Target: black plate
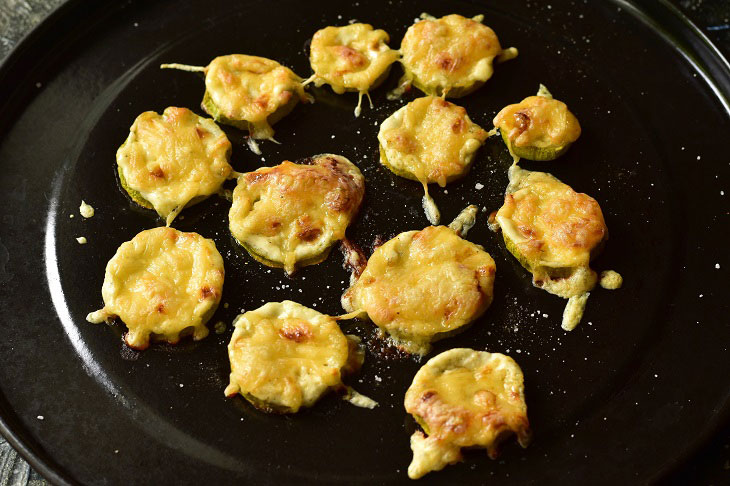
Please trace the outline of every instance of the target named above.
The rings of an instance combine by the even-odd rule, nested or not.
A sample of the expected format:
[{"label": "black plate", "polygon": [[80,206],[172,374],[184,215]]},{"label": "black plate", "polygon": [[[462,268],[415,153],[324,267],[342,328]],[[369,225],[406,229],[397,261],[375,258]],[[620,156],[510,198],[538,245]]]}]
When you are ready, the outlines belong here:
[{"label": "black plate", "polygon": [[[83,316],[99,307],[104,265],[120,244],[141,230],[162,224],[151,212],[135,208],[116,186],[114,154],[137,113],[178,105],[198,109],[204,85],[199,75],[157,69],[162,61],[205,65],[215,55],[238,52],[272,57],[308,76],[307,40],[317,28],[358,19],[388,30],[396,48],[406,29],[420,13],[485,15],[505,46],[518,46],[520,58],[500,66],[485,88],[457,102],[487,129],[497,109],[535,92],[543,82],[578,115],[584,130],[580,141],[559,162],[526,165],[546,170],[600,200],[612,237],[596,268],[620,270],[626,281],[621,291],[594,291],[582,324],[569,334],[559,328],[564,301],[532,287],[528,276],[486,228],[486,212],[467,238],[485,246],[498,263],[495,301],[485,316],[463,335],[438,343],[433,353],[461,345],[511,354],[524,369],[534,443],[525,451],[510,442],[499,461],[489,461],[482,451],[467,454],[466,463],[427,476],[421,483],[463,482],[552,483],[592,479],[594,483],[644,482],[658,479],[700,445],[727,418],[730,374],[727,292],[727,196],[730,77],[727,65],[699,33],[662,1],[613,2],[541,1],[439,2],[235,2],[216,0],[181,2],[96,2],[75,0],[63,6],[26,40],[0,69],[0,199],[3,209],[0,251],[3,323],[0,329],[0,429],[40,472],[55,482],[132,484],[238,482],[255,477],[257,483],[295,482],[400,483],[406,481],[412,423],[402,408],[403,395],[419,363],[370,353],[353,386],[381,403],[374,411],[356,408],[331,396],[296,416],[267,416],[252,409],[241,398],[226,400],[228,331],[200,341],[133,352],[121,344],[122,325],[90,326]],[[264,158],[248,152],[241,132],[225,128],[234,145],[233,167],[241,171],[324,152],[342,153],[361,167],[368,183],[364,207],[348,234],[368,251],[374,238],[426,226],[418,184],[395,177],[377,163],[377,125],[407,100],[388,102],[384,94],[397,82],[397,67],[384,87],[372,93],[377,108],[352,118],[356,95],[334,96],[327,89],[315,90],[317,104],[299,107],[275,127],[282,145],[263,143]],[[227,201],[213,199],[185,211],[174,227],[214,238],[227,264],[224,302],[213,321],[230,322],[241,309],[252,309],[267,301],[292,299],[333,315],[341,312],[339,297],[349,279],[336,250],[325,263],[303,269],[291,279],[254,261],[233,243],[227,229]],[[433,191],[446,223],[470,202],[492,211],[500,206],[510,160],[501,140],[488,140],[467,179]],[[77,216],[81,198],[97,208],[90,221]],[[370,340],[370,324],[351,322],[343,326]],[[80,247],[74,237],[86,236],[90,243]]]}]

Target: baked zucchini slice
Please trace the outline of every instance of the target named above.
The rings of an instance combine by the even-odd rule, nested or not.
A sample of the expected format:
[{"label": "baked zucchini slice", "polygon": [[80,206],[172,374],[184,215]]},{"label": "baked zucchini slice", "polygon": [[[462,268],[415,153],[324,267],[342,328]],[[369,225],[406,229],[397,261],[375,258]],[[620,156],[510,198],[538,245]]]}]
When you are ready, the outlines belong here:
[{"label": "baked zucchini slice", "polygon": [[249,147],[256,153],[261,154],[255,139],[264,139],[273,140],[274,131],[271,126],[292,111],[297,102],[313,102],[312,98],[304,91],[303,80],[288,68],[273,60],[262,57],[238,54],[215,57],[207,67],[178,64],[164,64],[160,67],[190,71],[199,71],[204,73],[206,90],[200,106],[217,121],[249,132]]},{"label": "baked zucchini slice", "polygon": [[493,121],[495,129],[499,129],[501,135],[510,152],[515,159],[523,158],[535,161],[548,161],[553,160],[565,153],[568,149],[579,137],[581,133],[581,127],[576,117],[568,109],[565,103],[553,98],[551,94],[544,85],[540,85],[537,95],[528,97],[517,104],[508,105],[499,112]]},{"label": "baked zucchini slice", "polygon": [[562,327],[566,330],[572,330],[580,321],[589,293],[596,285],[598,277],[589,265],[592,259],[599,254],[608,238],[608,232],[599,203],[590,196],[577,192],[548,173],[528,171],[512,165],[509,170],[509,182],[503,206],[496,212],[495,229],[500,227],[507,248],[533,276],[533,285],[569,300],[563,315]]},{"label": "baked zucchini slice", "polygon": [[288,161],[274,167],[265,167],[239,176],[237,185],[233,192],[233,200],[229,215],[229,227],[234,238],[258,261],[268,266],[283,267],[290,275],[298,267],[319,263],[326,258],[333,243],[344,238],[346,229],[359,209],[365,190],[364,179],[359,169],[344,157],[332,154],[322,154],[314,157],[299,165]]},{"label": "baked zucchini slice", "polygon": [[429,351],[431,342],[450,336],[464,330],[466,326],[482,315],[492,302],[496,266],[490,255],[480,246],[465,240],[460,236],[467,231],[460,226],[473,224],[476,208],[472,205],[467,212],[471,217],[456,220],[458,226],[431,226],[419,231],[404,232],[380,246],[373,252],[360,276],[342,296],[342,305],[346,312],[364,314],[398,347],[409,353],[424,355]]},{"label": "baked zucchini slice", "polygon": [[224,276],[223,260],[213,241],[195,233],[185,233],[166,226],[140,232],[131,240],[122,244],[107,265],[102,290],[104,307],[88,315],[87,320],[93,323],[110,322],[118,316],[128,329],[124,339],[127,345],[138,350],[145,350],[149,345],[150,339],[175,344],[185,335],[192,334],[194,340],[200,340],[208,335],[206,324],[215,311],[221,299]]},{"label": "baked zucchini slice", "polygon": [[259,410],[275,413],[295,413],[302,407],[312,406],[323,394],[332,389],[344,391],[346,399],[356,394],[365,402],[350,399],[354,404],[371,408],[376,404],[353,392],[342,383],[343,376],[357,372],[363,363],[364,355],[359,346],[359,339],[342,333],[335,319],[292,301],[268,303],[258,309],[239,315],[234,322],[235,327],[228,349],[231,370],[229,383],[224,392],[229,397],[240,394]]},{"label": "baked zucchini slice", "polygon": [[406,90],[411,84],[428,95],[455,98],[465,96],[482,86],[493,74],[493,62],[496,57],[500,62],[517,57],[517,49],[511,48],[503,50],[497,37],[492,29],[482,24],[483,14],[470,19],[456,14],[448,15],[439,19],[423,14],[422,19],[409,27],[402,41],[400,50],[405,74],[399,84],[399,91]]},{"label": "baked zucchini slice", "polygon": [[488,137],[487,132],[471,121],[465,109],[438,97],[430,96],[416,99],[399,109],[382,123],[378,135],[380,155],[380,162],[397,175],[420,182],[424,188],[424,206],[429,222],[434,225],[439,223],[439,212],[428,193],[428,183],[436,183],[443,187],[448,183],[465,175],[471,166],[475,153]]},{"label": "baked zucchini slice", "polygon": [[121,185],[134,202],[145,208],[154,209],[166,222],[169,226],[182,209],[197,203],[218,192],[225,180],[231,176],[232,168],[229,163],[231,145],[225,134],[212,119],[201,117],[186,108],[167,107],[161,115],[151,111],[145,112],[138,116],[131,127],[129,135],[116,154],[117,168]]},{"label": "baked zucchini slice", "polygon": [[349,25],[339,27],[329,26],[319,30],[313,36],[310,49],[310,63],[314,74],[304,83],[313,82],[318,87],[328,83],[335,93],[358,92],[359,96],[355,113],[356,117],[360,116],[362,97],[380,85],[387,77],[392,64],[399,59],[399,53],[388,46],[389,36],[383,29],[374,30],[370,24],[354,23]]},{"label": "baked zucchini slice", "polygon": [[499,443],[514,434],[522,447],[528,447],[531,437],[524,392],[524,382],[522,370],[513,359],[506,355],[464,348],[456,348],[444,352],[430,359],[416,374],[405,395],[404,407],[423,428],[425,433],[418,431],[411,436],[412,461],[408,469],[410,479],[417,479],[432,471],[436,471],[462,460],[461,447],[486,448],[490,458],[496,458]]}]

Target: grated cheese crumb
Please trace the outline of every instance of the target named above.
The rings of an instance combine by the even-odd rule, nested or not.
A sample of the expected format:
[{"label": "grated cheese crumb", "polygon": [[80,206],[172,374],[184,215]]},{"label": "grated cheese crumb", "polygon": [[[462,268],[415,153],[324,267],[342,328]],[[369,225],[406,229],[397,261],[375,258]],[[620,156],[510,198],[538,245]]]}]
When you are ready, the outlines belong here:
[{"label": "grated cheese crumb", "polygon": [[81,215],[85,218],[90,218],[94,216],[95,212],[93,207],[86,203],[82,199],[79,209]]}]

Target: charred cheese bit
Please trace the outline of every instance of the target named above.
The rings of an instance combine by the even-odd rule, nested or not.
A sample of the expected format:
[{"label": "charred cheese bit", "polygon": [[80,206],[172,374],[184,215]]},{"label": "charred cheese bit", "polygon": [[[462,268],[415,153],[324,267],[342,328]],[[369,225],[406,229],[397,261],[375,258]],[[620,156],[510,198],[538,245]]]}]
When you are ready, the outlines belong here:
[{"label": "charred cheese bit", "polygon": [[325,259],[332,244],[343,238],[347,227],[359,208],[364,194],[364,179],[358,168],[343,156],[330,154],[315,156],[305,164],[297,164],[287,161],[275,167],[265,167],[240,176],[233,194],[233,203],[229,214],[230,230],[238,242],[257,260],[269,266],[282,267],[290,274],[299,266],[315,264]]},{"label": "charred cheese bit", "polygon": [[[270,126],[290,112],[298,101],[308,102],[312,99],[305,93],[301,78],[292,71],[273,60],[261,57],[239,54],[216,57],[206,68],[174,64],[163,64],[161,68],[169,68],[204,72],[206,89],[201,107],[218,122],[234,126],[240,129],[249,131],[251,139],[273,139],[274,131]],[[260,153],[254,141],[249,145],[254,152]]]},{"label": "charred cheese bit", "polygon": [[225,395],[230,397],[239,393],[257,408],[267,412],[295,413],[302,407],[310,407],[329,389],[345,389],[342,379],[343,374],[355,372],[362,363],[362,354],[358,352],[357,344],[342,333],[334,319],[295,302],[285,301],[280,303],[268,303],[258,309],[239,315],[234,322],[235,329],[228,347],[231,370],[230,383],[225,390]]},{"label": "charred cheese bit", "polygon": [[[465,174],[470,167],[476,152],[488,136],[486,131],[471,121],[464,108],[451,103],[440,98],[431,96],[416,99],[398,110],[381,124],[378,136],[380,147],[380,162],[397,175],[421,182],[424,186],[425,198],[429,199],[427,187],[428,183],[437,183],[442,187]],[[430,224],[438,224],[437,209],[429,219]]]},{"label": "charred cheese bit", "polygon": [[577,192],[548,173],[526,171],[513,164],[509,172],[510,183],[507,189],[504,204],[496,214],[496,222],[501,229],[507,248],[533,276],[533,284],[551,293],[570,300],[563,317],[563,328],[570,330],[580,321],[588,294],[596,285],[597,275],[589,266],[590,260],[599,253],[608,237],[608,232],[599,204],[588,195]]},{"label": "charred cheese bit", "polygon": [[196,203],[219,191],[223,183],[231,174],[232,168],[229,164],[231,145],[223,131],[210,119],[201,117],[186,108],[167,107],[162,115],[149,111],[138,116],[131,127],[128,138],[118,150],[116,156],[121,185],[135,202],[144,207],[154,209],[170,225],[179,212],[185,207]]},{"label": "charred cheese bit", "polygon": [[310,50],[310,63],[314,74],[311,79],[317,87],[328,83],[336,94],[341,94],[347,91],[356,91],[360,94],[355,116],[359,116],[362,96],[381,84],[387,76],[391,66],[399,57],[399,52],[388,48],[389,35],[381,29],[374,30],[370,24],[355,23],[341,27],[327,27],[316,32],[312,39]]},{"label": "charred cheese bit", "polygon": [[473,19],[469,19],[457,14],[453,14],[437,19],[429,17],[417,22],[408,29],[401,43],[402,62],[405,72],[401,85],[413,84],[419,89],[429,95],[452,97],[459,97],[469,94],[484,84],[493,74],[492,62],[497,56],[503,61],[517,56],[517,50],[513,48],[503,50],[494,31],[481,23],[483,16],[478,16]]},{"label": "charred cheese bit", "polygon": [[553,98],[544,86],[540,84],[540,89],[537,96],[529,96],[517,104],[509,105],[501,110],[493,120],[494,126],[499,129],[503,139],[513,157],[539,161],[547,161],[555,159],[567,151],[570,145],[578,139],[581,133],[581,128],[577,119],[568,109],[564,103]]},{"label": "charred cheese bit", "polygon": [[192,334],[194,340],[200,340],[208,335],[206,324],[215,311],[221,299],[224,276],[223,260],[213,241],[205,238],[196,233],[184,233],[168,227],[160,227],[140,232],[131,240],[122,244],[107,265],[102,291],[105,307],[88,315],[87,321],[98,323],[119,317],[128,329],[124,341],[132,348],[142,350],[148,347],[150,338],[174,344],[178,342],[182,335]]},{"label": "charred cheese bit", "polygon": [[482,315],[491,303],[493,296],[493,285],[496,269],[493,259],[479,246],[460,238],[454,230],[444,226],[433,227],[402,233],[375,250],[361,275],[342,297],[342,305],[347,312],[364,311],[372,322],[389,335],[396,345],[411,353],[426,354],[430,348],[430,342],[452,335]]},{"label": "charred cheese bit", "polygon": [[408,469],[409,478],[415,479],[461,460],[460,448],[465,447],[486,447],[489,457],[496,458],[498,444],[513,433],[524,448],[529,444],[531,436],[524,394],[523,375],[521,370],[512,358],[498,353],[491,353],[458,347],[442,353],[429,360],[417,373],[405,396],[405,408],[423,428],[428,437],[417,431],[411,438],[411,447],[415,456]]}]

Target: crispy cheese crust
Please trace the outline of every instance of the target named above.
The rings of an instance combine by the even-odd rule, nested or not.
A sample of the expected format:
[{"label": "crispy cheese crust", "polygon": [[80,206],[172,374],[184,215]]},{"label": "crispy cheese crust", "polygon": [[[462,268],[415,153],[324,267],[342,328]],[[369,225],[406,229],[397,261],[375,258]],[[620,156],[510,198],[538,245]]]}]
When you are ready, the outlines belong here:
[{"label": "crispy cheese crust", "polygon": [[92,322],[108,321],[118,316],[127,327],[125,342],[134,349],[142,350],[148,348],[150,337],[173,344],[178,342],[182,334],[192,331],[193,339],[198,340],[207,336],[208,330],[205,325],[215,311],[221,299],[224,276],[223,260],[213,241],[205,238],[196,233],[184,233],[168,227],[160,227],[140,232],[131,240],[122,244],[107,265],[102,291],[104,308],[91,314],[86,319]]},{"label": "crispy cheese crust", "polygon": [[[493,121],[495,127],[499,128],[503,138],[513,154],[532,160],[551,160],[563,153],[570,145],[578,139],[581,133],[581,127],[576,117],[570,112],[565,104],[549,96],[538,96],[529,96],[517,104],[508,105],[499,112]],[[528,151],[527,148],[539,150]]]},{"label": "crispy cheese crust", "polygon": [[256,260],[271,266],[282,267],[290,274],[299,266],[318,263],[324,259],[333,243],[343,238],[347,227],[358,210],[364,195],[364,179],[358,168],[343,156],[329,154],[313,157],[308,164],[297,164],[287,161],[275,167],[265,167],[240,176],[233,194],[233,202],[229,215],[230,230],[235,238]]},{"label": "crispy cheese crust", "polygon": [[443,187],[449,182],[464,175],[469,168],[476,152],[488,136],[486,131],[471,121],[464,108],[451,103],[440,98],[431,96],[416,99],[398,110],[382,123],[378,135],[381,152],[380,162],[400,176],[426,183],[437,183]]},{"label": "crispy cheese crust", "polygon": [[460,448],[465,447],[479,447],[486,448],[490,457],[496,458],[498,443],[514,433],[523,447],[528,446],[531,436],[524,394],[523,375],[521,370],[512,358],[498,353],[491,353],[463,348],[447,350],[429,360],[417,373],[405,396],[405,407],[407,412],[415,417],[428,436],[416,431],[411,438],[411,445],[414,455],[413,460],[408,469],[409,478],[415,479],[461,460]]},{"label": "crispy cheese crust", "polygon": [[492,61],[503,52],[498,39],[492,29],[475,20],[453,14],[437,19],[427,19],[416,22],[407,31],[401,43],[402,62],[406,73],[406,78],[411,80],[416,87],[430,95],[457,97],[466,95],[479,87],[493,75]]},{"label": "crispy cheese crust", "polygon": [[398,52],[388,47],[389,35],[382,29],[373,30],[370,24],[355,23],[340,27],[329,26],[318,31],[313,35],[310,51],[310,63],[315,75],[314,85],[329,84],[336,93],[341,94],[347,91],[366,92],[374,88],[384,80],[390,67],[399,57]]},{"label": "crispy cheese crust", "polygon": [[[533,280],[537,286],[543,286],[546,279],[564,279],[579,269],[588,269],[589,262],[609,235],[601,209],[596,200],[585,194],[577,192],[548,173],[526,171],[514,165],[510,169],[510,180],[504,204],[497,213],[496,220],[501,228],[508,248],[533,275]],[[559,295],[568,298],[588,291],[595,285],[596,275],[591,271],[592,278],[579,282],[575,288],[565,288]]]},{"label": "crispy cheese crust", "polygon": [[169,225],[182,208],[200,201],[217,192],[233,170],[228,162],[232,146],[223,131],[210,119],[201,117],[186,108],[167,107],[162,115],[149,111],[138,116],[131,127],[128,138],[118,150],[116,156],[121,183],[133,200],[144,207],[153,208]]},{"label": "crispy cheese crust", "polygon": [[302,85],[302,79],[292,71],[273,60],[261,57],[238,54],[216,57],[205,69],[205,79],[206,91],[202,106],[204,110],[220,122],[248,130],[253,138],[262,139],[273,137],[274,132],[271,125],[290,111],[298,101],[305,101],[309,100]]},{"label": "crispy cheese crust", "polygon": [[365,311],[372,322],[392,337],[399,346],[410,352],[424,354],[428,351],[430,342],[451,335],[483,314],[491,303],[493,296],[493,285],[496,269],[493,258],[480,247],[459,237],[451,228],[430,226],[422,230],[402,233],[375,250],[359,278],[342,296],[342,305],[348,312]]},{"label": "crispy cheese crust", "polygon": [[283,413],[295,413],[302,407],[312,406],[326,391],[335,388],[343,388],[342,375],[345,371],[355,371],[359,366],[352,343],[342,332],[334,319],[290,300],[279,303],[269,303],[255,310],[239,315],[234,322],[235,329],[228,347],[231,370],[230,383],[225,390],[226,396],[233,396],[239,393],[255,406],[263,411]]}]

